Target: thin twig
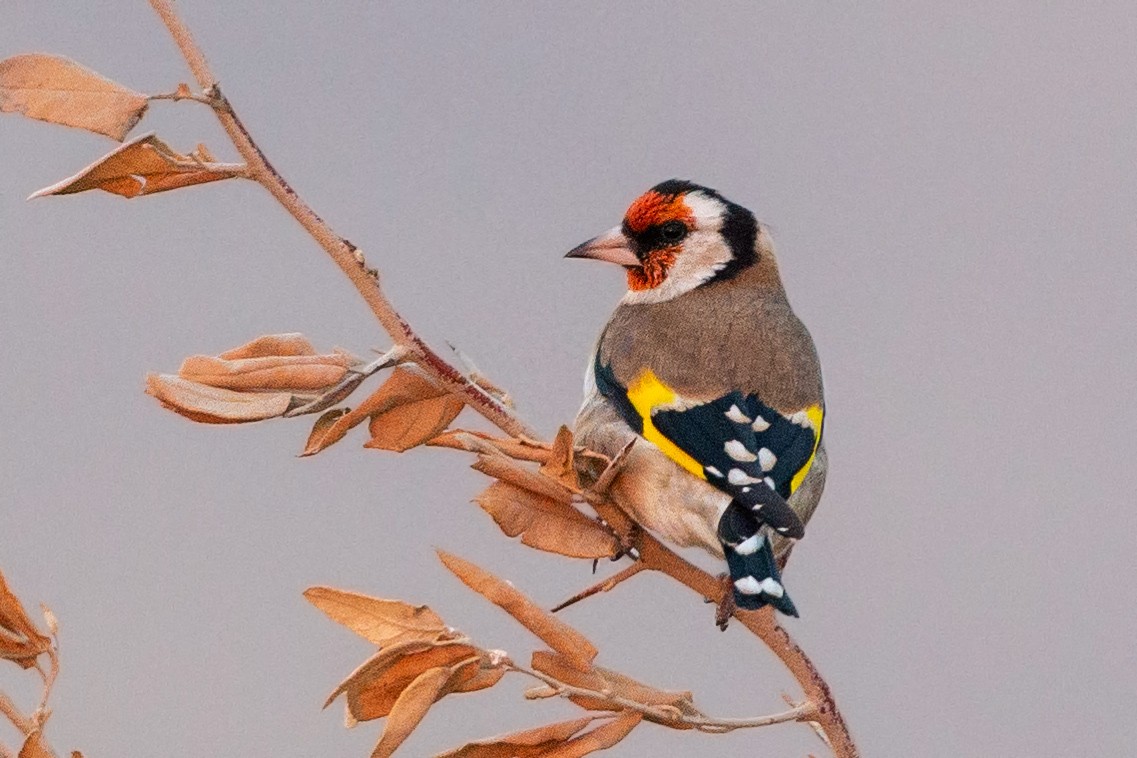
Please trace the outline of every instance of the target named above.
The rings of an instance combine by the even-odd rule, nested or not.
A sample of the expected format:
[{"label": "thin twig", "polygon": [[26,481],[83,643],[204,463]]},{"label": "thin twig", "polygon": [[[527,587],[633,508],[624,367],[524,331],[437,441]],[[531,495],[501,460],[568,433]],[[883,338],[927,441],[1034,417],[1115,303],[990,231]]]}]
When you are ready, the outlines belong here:
[{"label": "thin twig", "polygon": [[22,734],[26,736],[36,729],[36,725],[33,720],[23,714],[8,696],[4,693],[0,691],[0,713],[10,721]]},{"label": "thin twig", "polygon": [[703,732],[722,733],[747,728],[756,728],[793,721],[810,720],[815,714],[815,707],[810,703],[804,703],[781,713],[749,718],[714,718],[703,715],[686,714],[673,707],[648,705],[616,694],[610,691],[594,690],[565,683],[549,675],[512,663],[509,669],[530,676],[541,681],[563,698],[576,697],[593,699],[609,703],[616,709],[635,710],[648,718],[668,724],[689,726]]}]

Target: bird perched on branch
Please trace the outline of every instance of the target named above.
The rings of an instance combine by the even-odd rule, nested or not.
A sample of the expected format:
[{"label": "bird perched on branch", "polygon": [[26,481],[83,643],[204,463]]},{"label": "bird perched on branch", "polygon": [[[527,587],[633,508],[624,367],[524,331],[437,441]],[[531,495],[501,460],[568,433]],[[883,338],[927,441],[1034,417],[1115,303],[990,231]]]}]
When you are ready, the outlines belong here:
[{"label": "bird perched on branch", "polygon": [[[750,610],[768,605],[795,617],[798,611],[782,583],[779,569],[815,509],[824,487],[827,460],[822,441],[824,406],[821,372],[813,341],[787,301],[769,235],[750,212],[711,189],[681,180],[667,180],[648,191],[629,206],[621,225],[574,248],[566,257],[594,259],[618,264],[626,270],[628,289],[600,336],[586,375],[585,400],[576,420],[576,440],[610,458],[635,439],[611,492],[615,501],[645,527],[677,546],[698,546],[728,561],[730,589],[724,601]],[[720,609],[720,624],[730,615],[728,607]]]}]

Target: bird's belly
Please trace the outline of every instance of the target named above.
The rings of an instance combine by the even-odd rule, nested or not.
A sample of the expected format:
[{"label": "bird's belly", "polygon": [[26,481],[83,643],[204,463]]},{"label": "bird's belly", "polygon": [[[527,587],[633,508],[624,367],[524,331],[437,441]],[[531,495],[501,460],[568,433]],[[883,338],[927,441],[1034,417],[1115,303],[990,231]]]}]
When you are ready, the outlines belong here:
[{"label": "bird's belly", "polygon": [[642,525],[667,542],[682,547],[698,547],[721,559],[723,555],[721,543],[717,535],[718,522],[731,500],[730,496],[696,478],[669,459],[651,443],[641,439],[635,445],[641,449],[641,456],[655,458],[649,465],[618,479],[613,486],[613,498]]}]

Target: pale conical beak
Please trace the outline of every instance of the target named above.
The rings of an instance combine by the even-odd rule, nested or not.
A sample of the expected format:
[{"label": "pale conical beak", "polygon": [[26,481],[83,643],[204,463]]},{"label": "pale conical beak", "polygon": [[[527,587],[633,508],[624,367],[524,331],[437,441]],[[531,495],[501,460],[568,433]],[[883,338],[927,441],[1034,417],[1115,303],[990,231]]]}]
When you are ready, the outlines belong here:
[{"label": "pale conical beak", "polygon": [[605,261],[628,267],[640,267],[641,262],[632,250],[628,239],[620,227],[616,227],[591,239],[568,252],[565,258],[585,258]]}]

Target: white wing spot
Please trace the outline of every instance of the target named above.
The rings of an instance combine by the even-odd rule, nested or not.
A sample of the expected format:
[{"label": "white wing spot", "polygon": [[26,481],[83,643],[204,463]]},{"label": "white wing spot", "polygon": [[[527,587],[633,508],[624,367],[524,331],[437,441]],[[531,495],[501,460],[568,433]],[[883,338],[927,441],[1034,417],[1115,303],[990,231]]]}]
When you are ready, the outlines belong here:
[{"label": "white wing spot", "polygon": [[746,576],[735,581],[734,586],[740,593],[748,595],[754,595],[761,594],[762,590],[762,585],[752,576]]},{"label": "white wing spot", "polygon": [[790,416],[789,419],[794,424],[807,428],[812,428],[812,423],[808,415],[805,411],[798,411]]},{"label": "white wing spot", "polygon": [[776,580],[771,577],[768,577],[759,584],[762,592],[776,598],[781,598],[784,594],[784,587]]},{"label": "white wing spot", "polygon": [[762,545],[764,541],[764,537],[761,533],[757,533],[752,536],[741,543],[734,547],[734,551],[740,555],[750,555],[756,552]]},{"label": "white wing spot", "polygon": [[772,490],[776,490],[776,483],[771,477],[767,476],[762,481]]},{"label": "white wing spot", "polygon": [[748,424],[752,421],[748,416],[739,409],[737,405],[732,404],[729,409],[724,414],[727,418],[736,423],[743,424]]},{"label": "white wing spot", "polygon": [[777,462],[777,457],[770,449],[763,447],[758,451],[757,458],[763,472],[768,472],[773,469]]},{"label": "white wing spot", "polygon": [[739,468],[733,468],[729,470],[727,477],[729,483],[736,485],[741,485],[760,483],[762,480],[748,475]]},{"label": "white wing spot", "polygon": [[720,478],[724,477],[720,470],[713,466],[707,466],[703,468],[706,472],[716,477]]},{"label": "white wing spot", "polygon": [[738,440],[730,440],[724,444],[724,450],[731,459],[740,462],[752,462],[758,459],[758,456],[748,450],[744,443]]},{"label": "white wing spot", "polygon": [[770,423],[761,416],[757,415],[750,427],[756,432],[761,432],[765,431],[770,427]]},{"label": "white wing spot", "polygon": [[747,486],[745,486],[741,489],[743,493],[747,493],[751,491],[751,487]]}]

